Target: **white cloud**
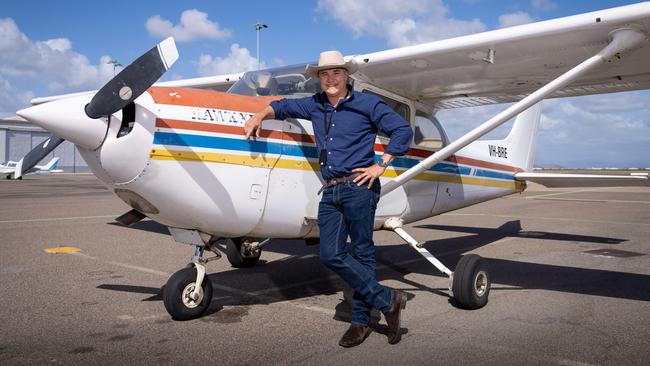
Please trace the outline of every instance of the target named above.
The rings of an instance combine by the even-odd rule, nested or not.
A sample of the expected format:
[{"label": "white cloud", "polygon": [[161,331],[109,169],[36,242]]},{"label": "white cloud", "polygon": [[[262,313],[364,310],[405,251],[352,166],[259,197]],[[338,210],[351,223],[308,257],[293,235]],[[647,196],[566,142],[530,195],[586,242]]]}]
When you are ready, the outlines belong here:
[{"label": "white cloud", "polygon": [[[199,73],[203,76],[209,76],[233,73],[253,70],[257,69],[257,59],[251,55],[248,49],[240,47],[240,45],[236,43],[231,45],[229,54],[225,57],[213,57],[210,55],[202,54],[199,59],[198,66]],[[262,62],[260,66],[261,68],[265,68],[267,66]]]},{"label": "white cloud", "polygon": [[45,41],[44,43],[53,50],[55,51],[64,52],[71,49],[72,47],[71,42],[66,38],[56,38],[58,39],[53,39]]},{"label": "white cloud", "polygon": [[533,7],[534,8],[538,10],[549,11],[553,10],[557,8],[557,4],[554,2],[550,0],[532,0],[531,3]]},{"label": "white cloud", "polygon": [[528,14],[524,12],[519,11],[519,12],[504,14],[499,16],[499,28],[505,28],[525,24],[534,22],[534,19]]},{"label": "white cloud", "polygon": [[29,100],[33,98],[34,94],[28,90],[26,92],[18,90],[12,86],[10,82],[4,79],[0,75],[0,119],[14,115],[16,111],[29,105]]},{"label": "white cloud", "polygon": [[448,9],[441,0],[358,0],[354,1],[340,0],[319,0],[317,9],[326,13],[343,26],[353,32],[354,36],[370,35],[386,39],[389,46],[396,47],[422,43],[430,41],[484,31],[486,27],[479,19],[465,20],[452,19],[448,17]]},{"label": "white cloud", "polygon": [[73,50],[70,40],[63,38],[52,39],[43,41],[32,40],[22,33],[13,19],[9,18],[0,19],[0,80],[3,80],[1,93],[3,98],[1,114],[5,115],[15,113],[15,103],[25,103],[28,96],[33,96],[33,89],[46,89],[49,93],[54,94],[85,90],[96,89],[109,80],[113,75],[112,66],[105,63],[110,59],[107,55],[102,57],[97,65],[91,64],[87,57]]},{"label": "white cloud", "polygon": [[233,31],[226,29],[221,29],[218,23],[210,21],[207,14],[196,9],[190,9],[182,12],[179,24],[174,25],[169,20],[163,19],[158,15],[153,16],[148,19],[145,24],[146,28],[151,36],[163,38],[171,36],[178,42],[187,42],[199,39],[212,39],[221,40],[231,36]]},{"label": "white cloud", "polygon": [[[626,92],[620,93],[545,100],[542,105],[542,111],[535,164],[539,166],[590,167],[650,167],[650,157],[647,146],[650,146],[650,116],[647,112],[650,107],[650,92]],[[439,113],[438,117],[452,140],[456,139],[505,109],[509,105],[494,105],[474,108],[444,110]],[[485,138],[502,138],[506,136],[512,124],[508,122]]]}]

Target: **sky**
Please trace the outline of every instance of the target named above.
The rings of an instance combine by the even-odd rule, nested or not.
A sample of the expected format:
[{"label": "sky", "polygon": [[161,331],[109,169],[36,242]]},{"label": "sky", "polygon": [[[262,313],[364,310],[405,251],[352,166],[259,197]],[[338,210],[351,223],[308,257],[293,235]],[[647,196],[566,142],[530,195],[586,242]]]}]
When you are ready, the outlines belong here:
[{"label": "sky", "polygon": [[[0,118],[14,115],[16,110],[29,106],[29,100],[35,97],[98,89],[118,71],[109,61],[114,60],[125,66],[165,37],[174,36],[181,59],[163,76],[162,81],[245,71],[257,68],[255,23],[261,22],[269,26],[260,32],[260,56],[262,68],[314,61],[322,50],[338,49],[345,55],[359,54],[443,39],[629,4],[635,1],[604,0],[592,1],[525,0],[402,0],[222,1],[55,1],[5,0],[0,8]],[[650,167],[650,91],[641,91],[549,100],[543,102],[535,166],[588,167]],[[498,105],[442,111],[437,115],[451,139],[456,139],[508,106]],[[489,137],[504,137],[508,132],[507,125],[492,133]]]}]

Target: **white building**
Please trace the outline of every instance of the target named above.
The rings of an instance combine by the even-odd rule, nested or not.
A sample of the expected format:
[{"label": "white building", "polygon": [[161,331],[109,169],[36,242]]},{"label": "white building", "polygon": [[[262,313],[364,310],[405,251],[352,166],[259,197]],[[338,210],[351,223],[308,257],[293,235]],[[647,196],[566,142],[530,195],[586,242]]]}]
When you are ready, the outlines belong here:
[{"label": "white building", "polygon": [[[34,147],[48,138],[51,134],[45,130],[26,121],[18,116],[4,119],[0,119],[0,162],[10,161],[18,161]],[[88,172],[89,170],[86,163],[82,158],[74,145],[67,141],[65,141],[41,161],[42,165],[54,157],[59,157],[60,159],[57,169],[62,169],[66,172]]]}]

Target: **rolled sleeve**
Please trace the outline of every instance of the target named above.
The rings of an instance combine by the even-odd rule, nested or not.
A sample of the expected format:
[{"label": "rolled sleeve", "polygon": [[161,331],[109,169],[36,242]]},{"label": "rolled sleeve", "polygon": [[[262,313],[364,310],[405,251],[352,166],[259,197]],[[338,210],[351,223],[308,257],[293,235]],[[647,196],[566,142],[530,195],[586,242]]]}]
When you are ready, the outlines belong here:
[{"label": "rolled sleeve", "polygon": [[305,97],[307,98],[291,99],[284,99],[273,101],[270,104],[275,113],[276,119],[281,120],[289,118],[297,118],[309,120],[311,119],[311,112],[313,104],[313,97]]}]

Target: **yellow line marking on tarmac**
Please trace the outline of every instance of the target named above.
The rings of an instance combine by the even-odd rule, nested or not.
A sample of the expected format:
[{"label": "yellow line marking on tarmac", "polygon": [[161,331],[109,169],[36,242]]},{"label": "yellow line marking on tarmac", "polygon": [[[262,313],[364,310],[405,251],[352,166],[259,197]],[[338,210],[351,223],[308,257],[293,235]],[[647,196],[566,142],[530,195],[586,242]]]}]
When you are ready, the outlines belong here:
[{"label": "yellow line marking on tarmac", "polygon": [[50,253],[74,253],[79,252],[82,250],[81,249],[73,247],[53,247],[55,248],[50,248],[44,249],[45,252]]}]

